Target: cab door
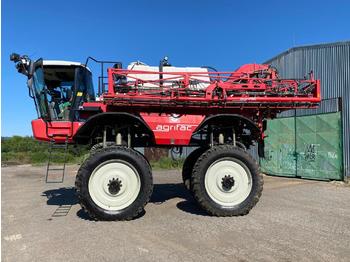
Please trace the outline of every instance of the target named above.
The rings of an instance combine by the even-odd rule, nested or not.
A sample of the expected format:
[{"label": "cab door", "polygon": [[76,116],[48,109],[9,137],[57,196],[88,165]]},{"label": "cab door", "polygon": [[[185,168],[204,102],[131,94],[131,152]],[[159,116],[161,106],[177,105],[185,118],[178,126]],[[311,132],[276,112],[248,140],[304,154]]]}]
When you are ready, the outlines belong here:
[{"label": "cab door", "polygon": [[48,141],[53,139],[59,142],[64,142],[68,138],[72,137],[73,126],[73,122],[68,120],[64,121],[59,121],[50,114],[50,108],[48,100],[48,91],[47,87],[45,83],[43,63],[42,58],[33,63],[31,77],[28,81],[30,96],[34,99],[39,119],[32,121],[32,125],[34,136],[35,137],[40,140],[44,140]]},{"label": "cab door", "polygon": [[34,100],[36,108],[38,115],[38,117],[42,119],[46,122],[51,120],[51,118],[49,112],[48,102],[47,95],[47,90],[44,79],[43,63],[42,59],[38,59],[32,66],[32,75],[33,76],[28,79],[28,86],[30,95]]}]

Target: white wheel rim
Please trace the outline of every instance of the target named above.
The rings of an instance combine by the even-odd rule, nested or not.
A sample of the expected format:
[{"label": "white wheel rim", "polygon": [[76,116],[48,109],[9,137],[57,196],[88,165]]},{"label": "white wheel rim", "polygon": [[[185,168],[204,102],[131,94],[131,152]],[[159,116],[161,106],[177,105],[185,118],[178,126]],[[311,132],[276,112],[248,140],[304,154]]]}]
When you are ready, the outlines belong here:
[{"label": "white wheel rim", "polygon": [[[89,178],[88,187],[89,193],[94,203],[105,210],[116,211],[121,210],[131,205],[135,200],[140,192],[141,186],[140,176],[135,168],[127,162],[122,160],[111,160],[103,163],[96,167]],[[120,189],[116,192],[111,193],[110,189],[110,185],[113,180],[119,181]]]},{"label": "white wheel rim", "polygon": [[[233,158],[223,158],[212,163],[208,169],[205,175],[205,188],[207,193],[212,200],[218,204],[225,207],[233,207],[243,202],[249,195],[252,189],[252,177],[250,172],[246,165],[241,161],[237,159]],[[233,178],[234,183],[232,187],[228,189],[223,186],[223,180],[225,176]]]}]

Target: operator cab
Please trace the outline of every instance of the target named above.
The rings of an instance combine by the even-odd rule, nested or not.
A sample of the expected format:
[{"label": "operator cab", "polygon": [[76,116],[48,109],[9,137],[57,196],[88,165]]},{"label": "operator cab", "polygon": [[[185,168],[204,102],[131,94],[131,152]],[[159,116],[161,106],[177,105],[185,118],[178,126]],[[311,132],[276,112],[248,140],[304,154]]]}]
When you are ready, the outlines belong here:
[{"label": "operator cab", "polygon": [[15,62],[17,70],[28,77],[29,96],[34,100],[38,115],[38,117],[46,121],[80,121],[79,110],[84,102],[90,102],[95,101],[95,95],[92,80],[92,75],[90,69],[81,63],[66,61],[57,61],[40,59],[34,62],[26,55],[21,56],[14,53],[10,56],[10,60]]}]

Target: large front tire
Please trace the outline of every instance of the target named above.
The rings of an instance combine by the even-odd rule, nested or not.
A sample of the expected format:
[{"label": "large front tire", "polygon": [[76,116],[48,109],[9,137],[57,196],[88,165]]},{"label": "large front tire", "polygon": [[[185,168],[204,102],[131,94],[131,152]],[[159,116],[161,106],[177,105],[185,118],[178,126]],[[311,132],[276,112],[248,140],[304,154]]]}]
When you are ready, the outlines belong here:
[{"label": "large front tire", "polygon": [[96,151],[84,162],[77,173],[75,185],[79,201],[83,209],[87,211],[90,217],[97,220],[129,220],[140,215],[151,196],[153,189],[153,185],[151,169],[148,163],[142,155],[135,150],[125,147],[108,147]]},{"label": "large front tire", "polygon": [[[94,145],[90,148],[90,153],[94,153],[94,152],[103,148],[104,148],[103,144],[105,143],[100,142],[102,143],[98,143]],[[107,141],[106,143],[106,147],[114,146],[116,145],[115,142]]]},{"label": "large front tire", "polygon": [[246,215],[257,203],[261,195],[263,188],[263,178],[259,171],[259,167],[254,159],[250,155],[240,148],[226,145],[215,146],[202,154],[198,159],[194,167],[192,175],[192,183],[194,196],[200,206],[210,214],[217,216],[233,216]]}]

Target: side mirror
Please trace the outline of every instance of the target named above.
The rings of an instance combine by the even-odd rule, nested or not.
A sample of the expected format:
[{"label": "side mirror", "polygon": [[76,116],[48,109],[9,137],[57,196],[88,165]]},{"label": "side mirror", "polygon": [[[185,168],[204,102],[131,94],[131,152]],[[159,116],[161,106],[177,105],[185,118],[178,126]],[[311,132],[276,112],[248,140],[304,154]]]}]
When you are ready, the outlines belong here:
[{"label": "side mirror", "polygon": [[22,56],[16,53],[12,53],[10,56],[10,61],[12,61],[16,64],[16,68],[18,72],[23,74],[27,76],[29,79],[30,75],[30,70],[31,62],[30,58],[26,55],[24,55]]},{"label": "side mirror", "polygon": [[10,56],[10,61],[18,62],[20,59],[20,55],[16,53],[12,53]]}]

